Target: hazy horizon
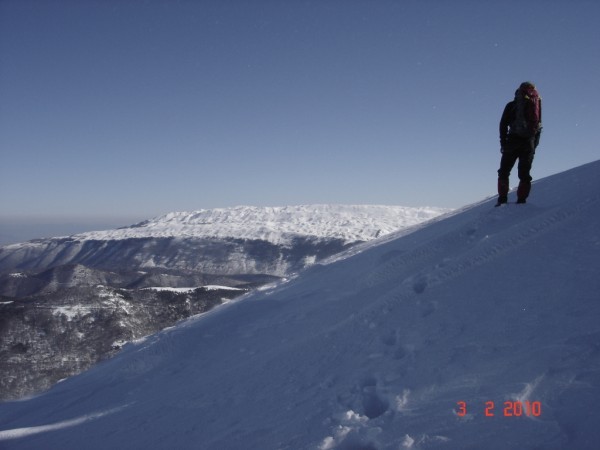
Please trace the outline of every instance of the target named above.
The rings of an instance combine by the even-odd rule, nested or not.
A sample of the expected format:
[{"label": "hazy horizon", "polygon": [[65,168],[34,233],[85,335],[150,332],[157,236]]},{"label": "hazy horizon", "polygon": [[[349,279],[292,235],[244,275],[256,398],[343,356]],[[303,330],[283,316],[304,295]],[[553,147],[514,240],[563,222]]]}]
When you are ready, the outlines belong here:
[{"label": "hazy horizon", "polygon": [[0,246],[23,242],[34,239],[65,236],[90,231],[94,231],[115,228],[132,225],[148,218],[135,216],[127,217],[94,217],[82,216],[64,217],[48,216],[46,217],[19,216],[8,218],[0,218]]}]

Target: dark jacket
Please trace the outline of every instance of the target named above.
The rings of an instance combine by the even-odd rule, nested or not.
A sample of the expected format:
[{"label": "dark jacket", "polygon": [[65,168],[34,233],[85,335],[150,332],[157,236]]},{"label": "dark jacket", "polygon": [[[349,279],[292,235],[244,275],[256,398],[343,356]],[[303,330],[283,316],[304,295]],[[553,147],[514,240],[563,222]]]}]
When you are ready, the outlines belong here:
[{"label": "dark jacket", "polygon": [[[516,119],[516,101],[514,100],[506,104],[506,105],[501,118],[499,127],[499,131],[501,147],[504,148],[508,141],[508,136],[511,135],[510,131],[511,125]],[[540,128],[533,137],[534,150],[538,145],[540,140],[541,132],[541,126]],[[542,106],[540,101],[540,120],[541,118],[541,110]]]}]

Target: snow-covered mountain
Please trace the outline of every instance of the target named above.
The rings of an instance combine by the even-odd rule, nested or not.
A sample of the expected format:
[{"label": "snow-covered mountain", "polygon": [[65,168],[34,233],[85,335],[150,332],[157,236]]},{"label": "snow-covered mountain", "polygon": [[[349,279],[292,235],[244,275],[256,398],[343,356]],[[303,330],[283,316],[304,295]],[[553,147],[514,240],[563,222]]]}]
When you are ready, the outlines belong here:
[{"label": "snow-covered mountain", "polygon": [[281,207],[253,207],[245,206],[188,212],[180,212],[170,213],[129,227],[107,231],[83,233],[72,237],[79,240],[116,240],[136,238],[146,238],[184,237],[259,240],[278,245],[291,245],[294,239],[305,236],[324,239],[339,239],[347,243],[366,241],[432,218],[447,210],[441,208],[370,205],[302,205]]},{"label": "snow-covered mountain", "polygon": [[[444,211],[437,208],[413,208],[378,206],[317,206],[277,208],[243,207],[186,213],[173,213],[126,228],[75,235],[71,237],[37,240],[0,248],[0,361],[0,400],[14,399],[46,389],[60,379],[76,374],[115,353],[113,342],[141,338],[219,303],[223,297],[230,298],[299,270],[353,245],[430,218]],[[215,285],[243,289],[224,294],[206,304],[207,294],[202,291],[176,296],[149,293],[145,288],[160,287],[174,289]],[[106,292],[120,301],[106,303]]]},{"label": "snow-covered mountain", "polygon": [[360,250],[328,264],[318,264],[276,288],[251,294],[124,348],[120,354],[85,373],[62,382],[47,393],[30,400],[0,404],[0,445],[7,449],[167,449],[489,449],[597,449],[600,437],[600,264],[600,161],[535,182],[529,204],[494,207],[492,198],[434,222],[364,244]]},{"label": "snow-covered mountain", "polygon": [[208,274],[263,274],[283,276],[338,252],[357,242],[363,242],[424,221],[447,211],[441,208],[384,206],[313,205],[289,207],[245,207],[205,210],[188,213],[172,213],[121,229],[84,233],[66,237],[42,239],[0,247],[0,272],[16,269],[39,270],[67,264],[79,264],[89,267],[110,270],[130,270],[156,268],[191,270]]}]

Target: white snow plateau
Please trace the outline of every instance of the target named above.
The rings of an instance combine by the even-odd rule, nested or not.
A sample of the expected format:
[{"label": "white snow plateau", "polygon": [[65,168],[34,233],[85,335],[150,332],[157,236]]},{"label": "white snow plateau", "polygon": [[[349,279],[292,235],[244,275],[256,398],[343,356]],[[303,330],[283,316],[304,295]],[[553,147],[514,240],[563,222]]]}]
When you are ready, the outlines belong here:
[{"label": "white snow plateau", "polygon": [[338,238],[347,242],[366,241],[421,222],[434,217],[449,210],[435,207],[412,207],[377,205],[301,205],[280,207],[262,207],[242,206],[230,208],[220,208],[190,212],[174,212],[128,227],[112,230],[81,233],[71,237],[75,240],[116,240],[136,238],[191,237],[216,238],[231,238],[268,241],[274,244],[280,244],[298,235],[307,235],[319,238]]},{"label": "white snow plateau", "polygon": [[600,160],[535,182],[528,204],[493,208],[494,199],[489,198],[433,221],[375,239],[328,263],[316,265],[269,290],[254,292],[136,343],[128,344],[120,354],[32,399],[0,404],[0,449],[322,449],[520,449],[599,449],[600,443]]}]

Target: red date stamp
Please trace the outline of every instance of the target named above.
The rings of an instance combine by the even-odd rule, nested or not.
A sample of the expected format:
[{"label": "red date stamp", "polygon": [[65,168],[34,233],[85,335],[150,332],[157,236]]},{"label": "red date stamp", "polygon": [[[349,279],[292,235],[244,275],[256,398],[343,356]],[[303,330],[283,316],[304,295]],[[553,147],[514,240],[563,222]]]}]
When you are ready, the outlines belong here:
[{"label": "red date stamp", "polygon": [[[486,401],[484,405],[484,416],[487,417],[501,416],[506,417],[520,417],[524,416],[529,417],[540,417],[542,413],[542,404],[538,401],[505,401],[497,411],[495,402],[491,401]],[[456,416],[463,417],[468,414],[467,403],[464,401],[458,401],[455,410]]]}]

